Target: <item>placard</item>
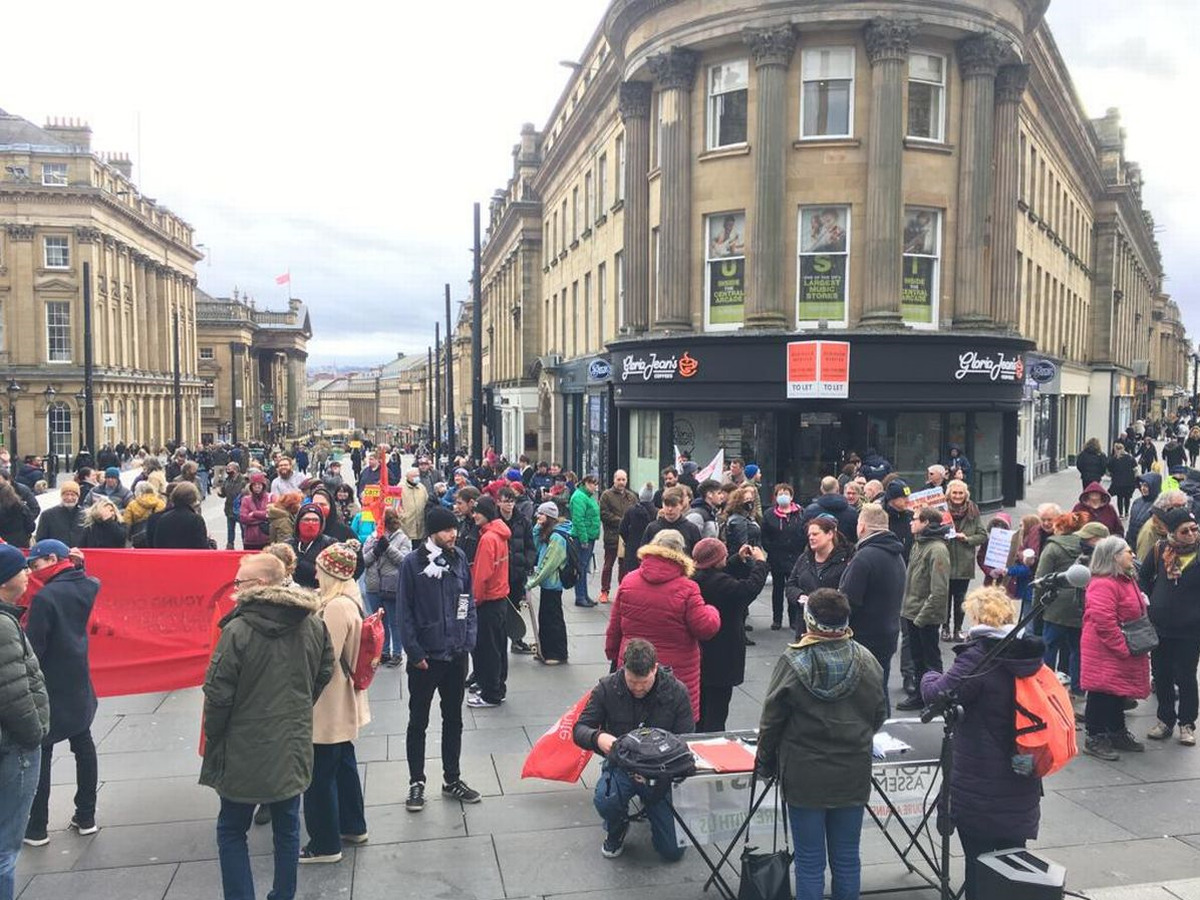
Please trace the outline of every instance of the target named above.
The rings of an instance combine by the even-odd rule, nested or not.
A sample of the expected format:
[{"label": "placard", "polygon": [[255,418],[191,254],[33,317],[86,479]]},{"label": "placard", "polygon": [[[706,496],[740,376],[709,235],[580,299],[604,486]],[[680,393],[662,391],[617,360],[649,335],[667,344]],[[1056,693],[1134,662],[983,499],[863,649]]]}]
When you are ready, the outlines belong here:
[{"label": "placard", "polygon": [[927,507],[946,511],[949,507],[942,487],[934,487],[910,493],[909,498],[909,508],[914,514]]},{"label": "placard", "polygon": [[988,531],[988,540],[983,567],[989,571],[997,569],[1007,569],[1014,531],[998,528]]},{"label": "placard", "polygon": [[788,399],[836,399],[849,397],[850,342],[828,341],[800,341],[788,343],[787,352],[786,375],[787,395]]}]

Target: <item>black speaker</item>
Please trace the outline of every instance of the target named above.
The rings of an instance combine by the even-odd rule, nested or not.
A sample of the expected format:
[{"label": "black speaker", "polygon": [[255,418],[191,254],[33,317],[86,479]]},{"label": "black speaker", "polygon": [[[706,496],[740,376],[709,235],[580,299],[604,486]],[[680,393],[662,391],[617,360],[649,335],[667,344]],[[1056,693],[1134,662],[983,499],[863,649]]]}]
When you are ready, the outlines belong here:
[{"label": "black speaker", "polygon": [[1027,850],[1019,848],[992,852],[980,855],[977,868],[977,900],[1063,900],[1066,872],[1064,867],[1052,861],[1044,859]]}]

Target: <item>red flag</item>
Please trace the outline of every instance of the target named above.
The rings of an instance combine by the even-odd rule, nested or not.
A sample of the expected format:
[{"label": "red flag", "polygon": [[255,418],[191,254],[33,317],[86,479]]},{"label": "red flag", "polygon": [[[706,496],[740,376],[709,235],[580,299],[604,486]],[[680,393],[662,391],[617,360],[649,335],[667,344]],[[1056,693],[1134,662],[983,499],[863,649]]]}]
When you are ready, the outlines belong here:
[{"label": "red flag", "polygon": [[280,275],[276,276],[275,281],[277,285],[290,284],[290,271]]},{"label": "red flag", "polygon": [[573,783],[577,781],[594,753],[575,744],[573,740],[573,727],[586,706],[591,696],[590,689],[539,738],[527,756],[522,769],[521,778],[536,778]]}]

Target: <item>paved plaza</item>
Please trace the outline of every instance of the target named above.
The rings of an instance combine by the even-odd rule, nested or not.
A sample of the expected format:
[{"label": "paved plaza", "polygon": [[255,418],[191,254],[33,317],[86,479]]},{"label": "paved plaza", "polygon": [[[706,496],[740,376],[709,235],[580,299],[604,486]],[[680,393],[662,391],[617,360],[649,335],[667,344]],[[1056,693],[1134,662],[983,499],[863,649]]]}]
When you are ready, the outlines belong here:
[{"label": "paved plaza", "polygon": [[[602,832],[590,799],[598,768],[594,759],[578,785],[520,780],[520,768],[531,743],[609,669],[602,648],[609,607],[581,609],[569,605],[570,665],[545,669],[529,657],[511,656],[507,701],[501,708],[464,711],[463,778],[484,795],[482,803],[470,806],[442,799],[435,786],[440,764],[430,761],[430,802],[420,815],[403,809],[408,780],[404,734],[408,715],[402,670],[381,669],[370,691],[372,721],[356,744],[364,780],[370,842],[347,852],[341,864],[301,867],[299,897],[368,900],[414,897],[490,900],[537,897],[619,900],[699,898],[707,872],[693,850],[679,864],[661,864],[650,847],[648,826],[635,824],[622,857],[608,861],[599,854]],[[201,692],[189,690],[103,699],[93,730],[99,753],[98,834],[85,838],[64,830],[71,816],[74,768],[67,746],[61,744],[54,763],[50,845],[23,849],[18,868],[19,900],[210,900],[221,896],[215,837],[216,794],[197,784]],[[1045,782],[1041,836],[1035,847],[1068,868],[1068,887],[1098,900],[1200,900],[1200,866],[1200,752],[1171,741],[1108,764],[1082,756]],[[756,646],[748,648],[746,683],[733,694],[730,728],[756,727],[767,681],[786,640],[786,632],[769,632],[769,588],[751,610]],[[918,886],[876,831],[869,829],[863,842],[864,888]],[[1062,502],[1078,493],[1077,474],[1073,470],[1040,480],[1017,512],[1048,498]],[[269,891],[271,836],[266,826],[253,828],[250,842],[259,897]],[[1131,729],[1141,735],[1154,721],[1152,702],[1143,702],[1130,718]],[[211,532],[223,542],[223,521],[215,498],[205,502]],[[438,755],[440,721],[435,703],[430,733],[429,756]],[[936,895],[916,890],[892,895],[900,900]]]}]

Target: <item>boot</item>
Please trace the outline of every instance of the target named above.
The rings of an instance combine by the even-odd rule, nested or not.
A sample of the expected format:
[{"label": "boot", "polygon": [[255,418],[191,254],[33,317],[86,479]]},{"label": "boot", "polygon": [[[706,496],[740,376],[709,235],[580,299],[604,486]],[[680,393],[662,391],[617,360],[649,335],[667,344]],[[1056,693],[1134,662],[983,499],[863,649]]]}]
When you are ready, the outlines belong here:
[{"label": "boot", "polygon": [[911,696],[918,694],[917,685],[917,680],[914,674],[904,675],[902,687],[906,695]]}]

